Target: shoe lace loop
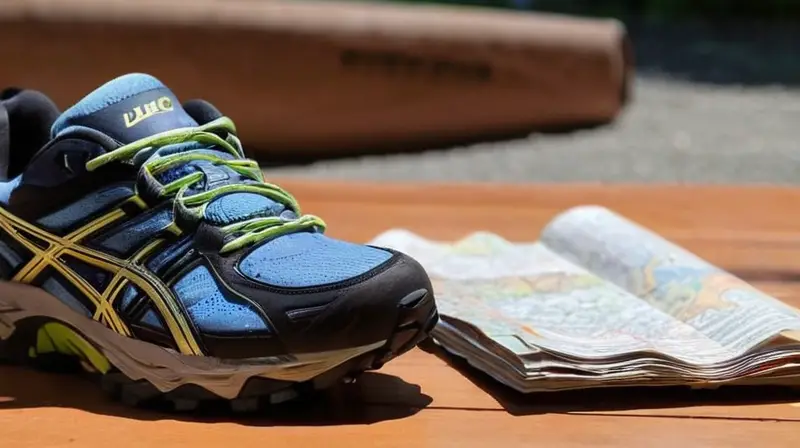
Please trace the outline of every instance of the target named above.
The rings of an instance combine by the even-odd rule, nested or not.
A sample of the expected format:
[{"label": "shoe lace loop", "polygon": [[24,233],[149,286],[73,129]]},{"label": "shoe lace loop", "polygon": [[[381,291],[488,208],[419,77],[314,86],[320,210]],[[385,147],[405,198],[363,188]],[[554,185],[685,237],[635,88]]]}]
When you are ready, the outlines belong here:
[{"label": "shoe lace loop", "polygon": [[189,188],[206,178],[203,172],[195,171],[166,184],[161,184],[159,195],[165,198],[174,195],[175,216],[186,216],[197,221],[204,219],[206,208],[215,198],[232,193],[252,193],[264,196],[280,204],[294,213],[294,217],[276,216],[255,217],[220,226],[226,241],[219,253],[228,253],[264,240],[286,234],[313,229],[324,231],[326,226],[322,219],[313,215],[302,215],[298,203],[292,195],[275,184],[266,182],[257,161],[245,158],[241,143],[236,134],[235,126],[229,118],[223,117],[197,127],[176,129],[156,134],[125,145],[87,161],[86,170],[93,171],[112,162],[129,162],[142,152],[182,143],[197,143],[205,147],[214,147],[230,154],[233,158],[229,159],[193,150],[149,158],[142,166],[145,175],[152,178],[176,166],[200,160],[227,167],[256,183],[227,184],[194,194],[187,195]]}]

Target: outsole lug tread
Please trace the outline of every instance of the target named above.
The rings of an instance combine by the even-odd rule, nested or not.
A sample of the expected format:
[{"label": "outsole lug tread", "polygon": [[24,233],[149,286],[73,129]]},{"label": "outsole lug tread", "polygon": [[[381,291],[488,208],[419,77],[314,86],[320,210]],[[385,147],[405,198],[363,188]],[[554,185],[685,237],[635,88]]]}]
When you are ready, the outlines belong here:
[{"label": "outsole lug tread", "polygon": [[175,399],[171,400],[174,410],[178,412],[191,412],[197,410],[200,406],[200,400],[184,399]]},{"label": "outsole lug tread", "polygon": [[286,389],[286,390],[274,393],[269,396],[269,403],[275,405],[273,404],[278,404],[290,401],[301,396],[297,392],[291,389]]},{"label": "outsole lug tread", "polygon": [[119,399],[122,391],[122,383],[118,377],[122,374],[109,373],[101,376],[100,382],[102,391],[113,399]]},{"label": "outsole lug tread", "polygon": [[233,412],[240,413],[248,413],[255,412],[261,407],[260,399],[256,398],[240,398],[231,401],[230,405]]}]

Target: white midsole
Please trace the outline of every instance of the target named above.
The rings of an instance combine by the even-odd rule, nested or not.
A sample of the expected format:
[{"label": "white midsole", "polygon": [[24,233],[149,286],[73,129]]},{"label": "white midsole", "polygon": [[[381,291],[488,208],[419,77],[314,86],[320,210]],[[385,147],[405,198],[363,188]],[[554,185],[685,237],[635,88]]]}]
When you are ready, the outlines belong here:
[{"label": "white midsole", "polygon": [[0,285],[0,340],[9,338],[15,330],[15,323],[28,317],[43,316],[58,320],[76,329],[97,347],[119,371],[132,380],[146,380],[162,392],[168,392],[187,384],[197,385],[223,398],[230,399],[236,398],[248,380],[254,376],[290,382],[300,382],[307,381],[347,361],[385,345],[386,341],[380,341],[367,345],[340,350],[244,360],[237,362],[209,357],[183,355],[172,350],[120,335],[101,324],[78,313],[48,293],[38,288],[14,282],[2,281]]}]

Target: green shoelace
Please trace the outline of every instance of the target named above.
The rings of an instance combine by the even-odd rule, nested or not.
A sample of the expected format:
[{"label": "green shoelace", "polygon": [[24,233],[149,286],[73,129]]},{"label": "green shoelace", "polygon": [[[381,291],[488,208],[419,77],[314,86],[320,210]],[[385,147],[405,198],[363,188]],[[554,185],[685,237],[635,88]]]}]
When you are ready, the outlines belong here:
[{"label": "green shoelace", "polygon": [[[145,175],[161,186],[159,197],[166,198],[174,194],[175,212],[199,221],[204,219],[206,208],[215,198],[232,193],[250,193],[259,194],[281,204],[298,216],[290,220],[275,216],[251,218],[220,227],[225,236],[236,235],[222,246],[220,253],[228,253],[269,238],[314,228],[325,229],[324,220],[312,215],[301,215],[299,204],[291,194],[276,185],[266,182],[257,162],[244,157],[244,153],[233,122],[228,117],[222,117],[199,127],[177,129],[156,134],[123,146],[88,161],[85,168],[90,172],[112,162],[129,161],[142,151],[182,143],[196,143],[221,149],[236,157],[231,160],[208,154],[197,153],[193,151],[172,154],[146,161],[143,165]],[[160,184],[155,177],[175,166],[198,160],[202,160],[228,167],[240,174],[259,183],[251,184],[229,184],[196,194],[185,196],[187,189],[206,177],[202,172],[194,172],[164,185]],[[227,134],[226,138],[219,137],[220,130]]]}]

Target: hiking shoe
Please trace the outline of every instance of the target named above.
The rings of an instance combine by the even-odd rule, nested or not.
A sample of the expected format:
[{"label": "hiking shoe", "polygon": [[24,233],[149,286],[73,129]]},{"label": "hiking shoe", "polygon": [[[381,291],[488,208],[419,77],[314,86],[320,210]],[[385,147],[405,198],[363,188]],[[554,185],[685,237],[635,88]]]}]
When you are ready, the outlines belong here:
[{"label": "hiking shoe", "polygon": [[133,405],[165,400],[181,410],[191,410],[206,400],[225,399],[237,410],[251,410],[326,387],[370,369],[375,369],[423,340],[438,320],[430,280],[418,262],[392,250],[339,241],[325,236],[321,218],[302,214],[293,196],[265,180],[257,163],[245,157],[233,123],[207,102],[198,99],[181,105],[172,92],[153,76],[132,73],[106,83],[61,114],[44,94],[20,89],[4,91],[0,104],[0,271],[0,350],[7,358],[59,369],[78,364],[102,377],[103,387]]}]

